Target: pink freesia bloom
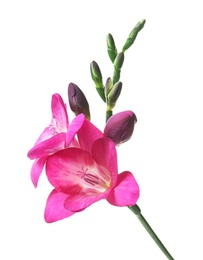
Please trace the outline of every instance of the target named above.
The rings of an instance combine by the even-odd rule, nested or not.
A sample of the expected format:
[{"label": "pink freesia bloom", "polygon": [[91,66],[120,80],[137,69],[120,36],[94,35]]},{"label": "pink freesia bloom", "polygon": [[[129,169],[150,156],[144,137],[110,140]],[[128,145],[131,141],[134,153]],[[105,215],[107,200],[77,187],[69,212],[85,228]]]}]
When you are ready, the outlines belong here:
[{"label": "pink freesia bloom", "polygon": [[75,135],[82,125],[84,120],[84,115],[82,114],[78,115],[72,122],[69,126],[68,116],[65,104],[59,94],[53,94],[51,103],[52,117],[51,124],[47,127],[44,130],[37,140],[34,146],[28,153],[28,157],[31,159],[36,159],[32,166],[31,173],[31,178],[33,183],[36,188],[37,186],[39,178],[43,169],[48,156],[53,153],[60,150],[72,145],[72,146],[77,145],[77,143],[74,137]]},{"label": "pink freesia bloom", "polygon": [[92,204],[102,199],[106,199],[110,204],[118,206],[130,206],[135,205],[139,195],[139,187],[131,172],[126,171],[118,174],[117,155],[115,145],[111,139],[104,137],[102,133],[92,123],[85,119],[85,120],[81,128],[78,132],[78,140],[81,147],[70,147],[59,151],[48,157],[46,164],[46,172],[49,182],[53,185],[54,189],[49,195],[45,209],[45,220],[49,223],[63,219],[70,216],[76,212],[80,212]]}]

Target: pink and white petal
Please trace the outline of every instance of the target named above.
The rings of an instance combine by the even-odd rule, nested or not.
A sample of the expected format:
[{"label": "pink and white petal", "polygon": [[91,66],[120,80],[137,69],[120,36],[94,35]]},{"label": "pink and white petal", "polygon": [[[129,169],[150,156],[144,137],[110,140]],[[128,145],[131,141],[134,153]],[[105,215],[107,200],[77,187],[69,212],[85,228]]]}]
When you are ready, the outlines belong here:
[{"label": "pink and white petal", "polygon": [[44,167],[45,161],[46,163],[47,156],[43,156],[45,157],[42,157],[38,159],[35,160],[32,166],[31,171],[31,179],[36,189],[38,182],[38,181]]},{"label": "pink and white petal", "polygon": [[38,138],[36,142],[35,141],[35,145],[36,145],[42,142],[43,141],[48,139],[52,137],[53,135],[51,131],[50,132],[50,127],[46,127],[39,137]]},{"label": "pink and white petal", "polygon": [[27,156],[31,159],[35,159],[46,155],[51,154],[55,152],[64,148],[66,135],[65,133],[62,133],[55,135],[48,139],[36,145],[29,151]]},{"label": "pink and white petal", "polygon": [[93,143],[98,139],[103,137],[104,135],[97,127],[92,124],[89,120],[85,119],[83,124],[81,128],[80,129],[77,134],[78,138],[81,148],[87,151],[91,152],[92,146]]},{"label": "pink and white petal", "polygon": [[64,201],[65,201],[68,195],[54,189],[50,194],[48,197],[46,204],[44,215],[45,220],[47,223],[51,223],[69,217],[75,213],[68,210],[64,208]]},{"label": "pink and white petal", "polygon": [[140,194],[140,190],[138,185],[134,177],[131,172],[125,171],[118,175],[118,181],[116,186],[111,191],[107,197],[108,198],[106,198],[109,203],[116,206],[131,206],[135,205],[138,199]]},{"label": "pink and white petal", "polygon": [[81,211],[88,207],[94,203],[104,198],[106,198],[108,191],[107,192],[99,194],[97,194],[87,195],[86,193],[82,193],[74,195],[69,195],[71,196],[67,197],[64,203],[64,207],[68,210],[75,212]]},{"label": "pink and white petal", "polygon": [[76,134],[83,124],[85,118],[84,114],[79,114],[79,115],[75,117],[69,126],[68,129],[66,136],[66,147],[69,146],[69,145],[73,139]]},{"label": "pink and white petal", "polygon": [[67,148],[60,151],[48,157],[46,165],[46,173],[49,181],[55,188],[60,190],[69,194],[74,194],[79,192],[88,185],[83,178],[86,169],[93,168],[95,163],[92,157],[88,152],[78,148]]},{"label": "pink and white petal", "polygon": [[59,128],[66,130],[66,131],[69,123],[68,120],[68,116],[66,106],[61,96],[57,93],[55,94],[53,94],[52,97],[51,105],[52,113],[53,118],[56,119]]},{"label": "pink and white petal", "polygon": [[92,155],[94,159],[98,165],[102,165],[105,169],[106,168],[111,175],[111,187],[113,187],[116,185],[118,176],[117,156],[116,148],[114,143],[111,139],[107,138],[101,138],[97,140],[96,140],[93,145],[92,148]]}]

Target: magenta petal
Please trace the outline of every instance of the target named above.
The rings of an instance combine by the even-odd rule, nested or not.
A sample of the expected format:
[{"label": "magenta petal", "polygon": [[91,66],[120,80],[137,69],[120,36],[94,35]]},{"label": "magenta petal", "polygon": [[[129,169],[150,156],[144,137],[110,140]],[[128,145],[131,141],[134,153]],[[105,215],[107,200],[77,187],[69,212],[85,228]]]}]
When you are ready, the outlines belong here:
[{"label": "magenta petal", "polygon": [[50,132],[50,127],[46,127],[39,137],[38,138],[36,142],[35,141],[35,146],[40,143],[52,137],[53,135],[51,131]]},{"label": "magenta petal", "polygon": [[67,192],[69,194],[74,194],[80,192],[86,184],[85,180],[80,177],[85,169],[94,167],[94,161],[90,154],[86,151],[82,150],[78,148],[68,148],[55,153],[47,158],[46,168],[46,172],[48,179],[53,186],[57,189],[63,190],[63,192]]},{"label": "magenta petal", "polygon": [[45,162],[47,157],[46,156],[35,160],[32,166],[31,171],[31,179],[35,187],[37,187],[38,181],[43,169]]},{"label": "magenta petal", "polygon": [[116,148],[114,143],[111,139],[107,138],[101,138],[97,140],[96,140],[92,147],[92,155],[99,166],[100,165],[101,165],[108,170],[111,174],[111,187],[113,187],[116,185],[117,181],[118,174],[117,157]]},{"label": "magenta petal", "polygon": [[71,142],[78,131],[81,127],[83,123],[85,118],[84,114],[79,114],[79,115],[75,117],[69,126],[68,129],[66,136],[66,146],[68,146]]},{"label": "magenta petal", "polygon": [[62,97],[57,93],[52,95],[52,100],[51,104],[52,114],[53,118],[56,119],[57,123],[59,128],[66,128],[67,130],[68,124],[68,116],[66,108],[66,106],[63,101]]},{"label": "magenta petal", "polygon": [[83,124],[81,128],[80,129],[77,134],[78,136],[78,138],[81,148],[87,151],[91,152],[92,144],[98,139],[103,137],[103,133],[95,126],[89,121],[90,120],[85,119]]},{"label": "magenta petal", "polygon": [[106,199],[110,204],[118,206],[131,206],[135,205],[139,197],[140,192],[139,187],[134,177],[131,172],[126,171],[118,175],[118,181],[116,187],[113,189],[111,191],[107,197]]},{"label": "magenta petal", "polygon": [[68,195],[59,191],[55,190],[53,190],[50,194],[47,200],[47,201],[44,214],[45,221],[48,223],[51,223],[68,217],[74,214],[74,212],[72,212],[64,208],[64,202],[66,199]]},{"label": "magenta petal", "polygon": [[[84,194],[80,193],[82,194],[73,195],[69,195],[71,196],[67,197],[64,203],[65,208],[71,211],[78,212],[83,210],[95,202],[96,202],[106,197],[107,196],[106,193],[98,194],[92,194],[92,196],[88,195],[83,193]],[[108,194],[108,191],[107,192]]]},{"label": "magenta petal", "polygon": [[45,155],[51,154],[59,150],[63,149],[65,144],[65,140],[66,134],[64,133],[60,133],[56,135],[55,135],[48,139],[34,146],[28,153],[28,157],[31,159],[35,159]]}]

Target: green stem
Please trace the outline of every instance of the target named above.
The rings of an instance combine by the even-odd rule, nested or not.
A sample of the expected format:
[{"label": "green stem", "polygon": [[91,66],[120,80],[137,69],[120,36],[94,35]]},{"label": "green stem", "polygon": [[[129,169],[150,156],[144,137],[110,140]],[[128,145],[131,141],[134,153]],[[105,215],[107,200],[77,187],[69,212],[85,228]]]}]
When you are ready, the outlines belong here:
[{"label": "green stem", "polygon": [[113,112],[111,111],[113,110],[107,110],[106,113],[106,123],[110,117],[111,117]]},{"label": "green stem", "polygon": [[141,211],[138,205],[136,204],[136,205],[127,207],[137,216],[137,217],[146,230],[152,238],[154,241],[162,251],[169,260],[174,260],[174,258],[173,258],[165,247],[157,236],[148,223],[143,216],[142,217]]}]

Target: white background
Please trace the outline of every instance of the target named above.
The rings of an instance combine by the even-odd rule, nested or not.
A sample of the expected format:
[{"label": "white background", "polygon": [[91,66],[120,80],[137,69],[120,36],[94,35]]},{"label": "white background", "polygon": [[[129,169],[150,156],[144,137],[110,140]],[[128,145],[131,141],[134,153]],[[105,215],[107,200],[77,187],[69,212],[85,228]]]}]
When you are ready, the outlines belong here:
[{"label": "white background", "polygon": [[[118,148],[119,171],[128,170],[132,171],[140,186],[141,194],[138,204],[141,208],[144,216],[176,260],[203,260],[202,244],[203,240],[202,180],[203,170],[203,73],[202,28],[203,22],[201,1],[162,0],[122,1],[43,1],[0,1],[0,109],[1,131],[0,139],[1,151],[0,228],[0,259],[5,260],[68,259],[72,260],[81,259],[95,260],[106,259],[117,259],[162,260],[166,259],[162,253],[129,209],[114,207],[104,200],[93,205],[84,211],[69,218],[52,224],[45,223],[43,216],[46,199],[52,188],[47,182],[43,171],[37,190],[33,186],[30,179],[31,162],[27,157],[27,152],[33,145],[41,131],[50,123],[51,117],[50,103],[52,94],[58,91],[67,103],[67,87],[70,82],[77,84],[85,93],[91,108],[92,122],[102,130],[105,122],[105,106],[97,94],[88,68],[93,59],[99,64],[105,81],[107,77],[112,76],[113,68],[106,51],[106,35],[111,32],[120,51],[128,35],[138,21],[146,19],[145,26],[138,36],[134,44],[126,53],[121,78],[123,89],[114,112],[130,109],[134,111],[138,119],[132,139]],[[75,116],[69,111],[70,121]]]}]

